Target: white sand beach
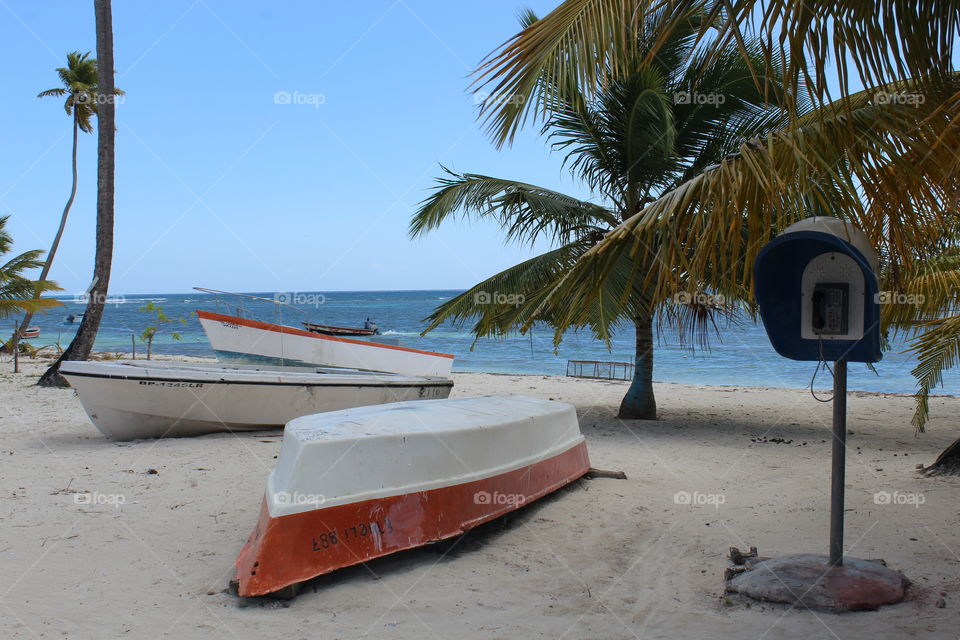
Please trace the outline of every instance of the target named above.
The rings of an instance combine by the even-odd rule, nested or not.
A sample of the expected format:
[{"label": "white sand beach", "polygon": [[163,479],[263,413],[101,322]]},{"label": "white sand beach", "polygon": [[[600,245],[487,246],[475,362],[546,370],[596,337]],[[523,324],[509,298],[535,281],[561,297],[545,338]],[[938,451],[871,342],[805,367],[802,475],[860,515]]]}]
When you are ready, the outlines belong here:
[{"label": "white sand beach", "polygon": [[[910,423],[913,401],[909,396],[852,393],[850,399],[846,543],[850,556],[884,559],[914,581],[907,601],[881,610],[840,615],[793,610],[781,605],[748,605],[723,593],[727,548],[757,546],[761,555],[827,552],[831,405],[816,402],[806,390],[656,384],[661,420],[622,423],[614,417],[626,384],[542,376],[456,374],[454,396],[512,393],[575,403],[594,468],[625,471],[629,479],[582,479],[550,497],[458,538],[314,579],[294,601],[241,601],[225,592],[236,555],[256,522],[267,477],[281,446],[281,431],[113,444],[91,425],[72,391],[33,387],[41,365],[27,363],[23,374],[13,375],[5,362],[0,383],[0,638],[326,638],[746,638],[957,638],[960,615],[960,478],[918,478],[914,466],[928,463],[957,436],[958,397],[934,397],[928,433],[915,437]],[[693,504],[678,504],[677,493],[686,492]]]}]

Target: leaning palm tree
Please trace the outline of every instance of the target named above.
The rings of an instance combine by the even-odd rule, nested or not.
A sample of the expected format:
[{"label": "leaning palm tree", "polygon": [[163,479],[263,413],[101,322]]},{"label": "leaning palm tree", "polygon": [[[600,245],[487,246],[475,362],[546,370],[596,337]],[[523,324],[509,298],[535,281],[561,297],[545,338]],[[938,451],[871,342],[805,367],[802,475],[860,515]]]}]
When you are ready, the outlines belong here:
[{"label": "leaning palm tree", "polygon": [[[24,312],[31,313],[60,305],[60,302],[52,298],[37,298],[36,291],[47,292],[60,289],[55,283],[44,280],[33,280],[22,274],[26,271],[42,266],[42,250],[32,250],[17,255],[0,264],[0,318],[6,318],[13,314]],[[5,227],[9,217],[0,217],[0,260],[10,251],[13,241]]]},{"label": "leaning palm tree", "polygon": [[[489,278],[437,308],[428,320],[427,332],[447,320],[462,324],[469,318],[479,318],[472,330],[477,337],[527,329],[536,321],[554,326],[557,345],[567,328],[589,328],[596,337],[609,341],[612,331],[631,325],[636,340],[634,379],[619,408],[620,418],[655,419],[656,403],[652,388],[654,328],[659,317],[685,334],[705,328],[704,319],[729,308],[728,304],[745,297],[746,290],[728,282],[740,280],[739,267],[715,275],[707,298],[700,282],[684,279],[680,260],[672,263],[681,285],[672,291],[656,289],[636,274],[655,270],[665,248],[673,242],[668,232],[647,236],[598,288],[576,321],[570,323],[562,306],[545,304],[551,292],[564,281],[573,267],[609,233],[663,194],[673,192],[732,153],[742,144],[785,125],[783,86],[774,73],[766,93],[754,80],[750,67],[732,45],[711,58],[695,48],[696,36],[710,18],[701,7],[694,7],[681,18],[663,11],[651,14],[629,48],[634,70],[610,81],[590,96],[575,82],[563,82],[547,71],[538,80],[540,92],[546,96],[549,114],[543,128],[555,150],[566,153],[565,163],[597,202],[585,201],[519,181],[450,171],[411,219],[411,235],[422,235],[455,214],[497,220],[508,240],[532,243],[545,236],[555,248]],[[757,41],[744,41],[756,64],[762,54]],[[659,41],[665,25],[670,25],[669,36]],[[534,24],[537,18],[529,13],[524,22]],[[655,45],[659,54],[648,56]]]},{"label": "leaning palm tree", "polygon": [[86,360],[91,353],[106,303],[112,262],[114,219],[115,141],[115,100],[101,98],[115,95],[112,11],[110,0],[94,0],[94,6],[98,64],[97,69],[98,161],[96,246],[94,260],[93,280],[88,290],[88,300],[83,319],[71,343],[56,362],[43,374],[38,382],[42,386],[67,386],[67,382],[59,373],[60,363],[66,360]]},{"label": "leaning palm tree", "polygon": [[[76,51],[67,54],[67,66],[55,69],[63,86],[49,89],[39,93],[38,97],[65,97],[64,108],[67,114],[72,120],[73,138],[71,159],[72,179],[70,194],[60,217],[60,222],[51,247],[43,264],[39,279],[42,281],[47,279],[64,232],[66,223],[77,192],[78,181],[77,156],[79,132],[91,133],[93,129],[92,120],[97,111],[97,68],[95,59],[90,58],[90,52],[82,53]],[[32,319],[32,313],[27,312],[13,341],[15,347],[20,334],[28,327]],[[122,91],[115,89],[113,94],[122,95]]]}]

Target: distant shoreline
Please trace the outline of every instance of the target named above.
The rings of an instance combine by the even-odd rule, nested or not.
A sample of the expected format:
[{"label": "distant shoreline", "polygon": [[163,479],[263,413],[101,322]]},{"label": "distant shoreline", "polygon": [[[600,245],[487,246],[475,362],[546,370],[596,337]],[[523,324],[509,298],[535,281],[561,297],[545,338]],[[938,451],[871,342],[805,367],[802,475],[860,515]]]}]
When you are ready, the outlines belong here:
[{"label": "distant shoreline", "polygon": [[[228,295],[232,293],[237,293],[251,295],[292,291],[303,293],[329,293],[334,294],[355,293],[362,294],[385,293],[403,293],[420,292],[424,293],[451,292],[462,293],[470,289],[466,288],[442,289],[399,289],[383,290],[379,289],[365,290],[350,289],[346,290],[330,290],[322,289],[318,290],[306,289],[284,289],[256,290],[228,292],[221,295]],[[109,292],[107,297],[151,297],[196,295],[217,297],[213,294],[200,291],[191,290],[182,292],[168,292],[148,293],[138,292],[134,293],[116,292]],[[61,301],[74,299],[83,294],[63,294],[49,296]]]}]

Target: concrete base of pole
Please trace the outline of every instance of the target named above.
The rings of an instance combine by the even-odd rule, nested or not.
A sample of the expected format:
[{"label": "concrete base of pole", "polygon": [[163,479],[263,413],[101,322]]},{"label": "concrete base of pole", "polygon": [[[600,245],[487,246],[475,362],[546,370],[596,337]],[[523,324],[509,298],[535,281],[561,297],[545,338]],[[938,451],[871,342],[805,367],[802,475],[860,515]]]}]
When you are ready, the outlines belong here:
[{"label": "concrete base of pole", "polygon": [[843,566],[832,566],[828,556],[816,554],[801,554],[774,558],[748,558],[740,571],[730,576],[726,590],[758,600],[791,604],[801,608],[835,612],[869,610],[903,601],[909,581],[903,574],[887,567],[880,561],[845,557]]}]

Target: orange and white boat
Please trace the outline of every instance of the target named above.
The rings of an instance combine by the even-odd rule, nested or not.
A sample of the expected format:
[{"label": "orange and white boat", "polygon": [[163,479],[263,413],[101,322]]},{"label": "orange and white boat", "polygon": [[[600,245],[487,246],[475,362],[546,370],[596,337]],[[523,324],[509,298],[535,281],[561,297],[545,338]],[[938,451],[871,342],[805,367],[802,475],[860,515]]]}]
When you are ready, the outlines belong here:
[{"label": "orange and white boat", "polygon": [[21,332],[21,338],[28,339],[40,338],[40,326],[32,326],[25,329]]},{"label": "orange and white boat", "polygon": [[238,592],[242,597],[271,594],[321,574],[456,535],[525,505],[583,476],[589,469],[588,454],[574,408],[568,404],[519,396],[492,396],[488,397],[406,402],[305,416],[288,422],[276,468],[270,473],[258,523],[236,559]]},{"label": "orange and white boat", "polygon": [[450,377],[454,355],[330,335],[249,319],[198,310],[196,313],[218,359],[224,362],[251,364],[290,366],[327,366],[429,377]]}]

